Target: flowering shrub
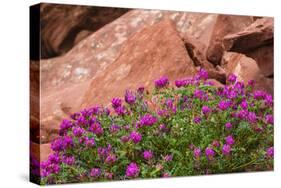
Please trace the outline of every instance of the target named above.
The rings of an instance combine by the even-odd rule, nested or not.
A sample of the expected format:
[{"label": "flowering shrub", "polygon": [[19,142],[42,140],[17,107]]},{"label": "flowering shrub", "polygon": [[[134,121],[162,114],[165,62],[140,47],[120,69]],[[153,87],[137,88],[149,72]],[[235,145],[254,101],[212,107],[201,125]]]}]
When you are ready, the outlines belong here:
[{"label": "flowering shrub", "polygon": [[136,178],[147,178],[209,174],[266,170],[271,170],[273,166],[273,101],[272,96],[262,91],[253,91],[254,82],[250,81],[247,85],[237,81],[235,75],[231,75],[228,80],[228,84],[223,88],[217,88],[207,81],[207,72],[202,69],[194,78],[188,78],[175,81],[175,86],[171,86],[167,76],[155,81],[155,89],[150,95],[142,87],[135,91],[126,91],[124,99],[118,98],[112,98],[112,110],[99,106],[83,110],[72,115],[70,119],[63,120],[61,124],[60,137],[52,142],[51,147],[54,152],[48,159],[40,164],[40,175],[42,184],[114,180],[120,180]]}]

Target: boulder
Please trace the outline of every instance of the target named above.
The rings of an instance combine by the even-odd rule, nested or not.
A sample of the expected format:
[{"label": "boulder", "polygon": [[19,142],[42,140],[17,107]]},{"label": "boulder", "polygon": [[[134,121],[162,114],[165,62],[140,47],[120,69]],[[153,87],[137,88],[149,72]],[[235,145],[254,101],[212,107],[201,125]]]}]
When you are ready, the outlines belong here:
[{"label": "boulder", "polygon": [[259,47],[273,43],[274,29],[273,22],[273,18],[271,18],[265,17],[267,18],[258,19],[252,24],[251,25],[240,32],[239,32],[225,36],[223,40],[223,43],[225,50],[229,51],[233,51],[242,53],[247,52]]},{"label": "boulder", "polygon": [[251,25],[243,30],[243,31],[225,36],[224,41],[223,39],[224,46],[226,50],[236,52],[243,53],[252,58],[255,59],[258,64],[263,75],[267,77],[273,77],[273,67],[274,63],[273,60],[274,54],[273,45],[274,29],[273,22],[273,18],[269,18],[265,17],[267,18],[262,18],[258,19]]},{"label": "boulder", "polygon": [[204,53],[206,46],[195,38],[190,36],[186,37],[184,37],[183,40],[185,44],[186,49],[190,57],[193,61],[195,66],[205,67],[203,68],[207,69],[215,68],[214,67],[207,59]]},{"label": "boulder", "polygon": [[140,86],[143,86],[147,89],[151,89],[154,84],[154,80],[158,79],[163,76],[167,76],[171,82],[178,78],[195,75],[197,72],[185,48],[184,42],[182,40],[173,23],[169,20],[165,20],[152,26],[147,27],[138,32],[127,41],[121,51],[117,59],[100,74],[93,79],[89,88],[84,97],[83,103],[83,107],[88,107],[97,104],[102,104],[106,105],[110,103],[112,97],[122,97],[126,89],[136,89]]},{"label": "boulder", "polygon": [[268,93],[273,94],[273,79],[271,79],[264,77],[259,68],[255,60],[242,54],[234,52],[225,52],[222,59],[222,65],[223,67],[226,71],[227,75],[231,74],[235,74],[236,75],[238,80],[243,82],[247,84],[249,80],[254,80],[256,84],[254,89],[267,91]]},{"label": "boulder", "polygon": [[130,9],[115,8],[105,7],[83,6],[75,5],[51,4],[47,4],[43,3],[40,4],[41,34],[41,58],[48,58],[57,56],[65,53],[69,50],[76,44],[83,39],[103,26],[109,23],[125,13]]},{"label": "boulder", "polygon": [[205,49],[206,49],[205,45],[196,39],[190,36],[189,37],[185,37],[183,38],[185,45],[187,51],[195,66],[199,68],[203,68],[208,71],[209,78],[214,79],[224,84],[225,84],[226,80],[226,76],[224,70],[220,68],[218,67],[220,66],[215,67],[208,61],[204,53]]},{"label": "boulder", "polygon": [[102,71],[117,58],[124,43],[133,35],[145,27],[153,25],[162,21],[162,20],[169,19],[174,22],[178,31],[180,32],[181,36],[192,36],[205,45],[207,45],[210,37],[210,32],[206,32],[206,29],[211,30],[215,22],[217,15],[213,14],[194,13],[156,10],[147,10],[135,9],[137,10],[132,10],[96,31],[73,47],[68,53],[59,57],[45,60],[41,60],[41,73],[42,93],[52,88],[70,83],[80,83],[86,80],[89,80],[95,77],[95,75]]},{"label": "boulder", "polygon": [[90,83],[88,80],[87,82],[83,82],[79,84],[71,84],[63,86],[58,87],[45,93],[41,93],[41,114],[40,123],[41,127],[40,132],[41,143],[46,143],[53,140],[58,134],[59,130],[60,124],[63,118],[68,118],[71,114],[80,110],[83,97],[84,93],[88,88]]},{"label": "boulder", "polygon": [[206,54],[208,60],[215,65],[219,65],[224,51],[222,41],[225,36],[231,33],[235,33],[242,30],[253,22],[253,18],[249,16],[243,16],[223,15],[219,15],[216,20],[216,22],[212,32],[212,34],[208,47]]},{"label": "boulder", "polygon": [[274,53],[273,44],[269,44],[269,45],[262,46],[255,49],[246,53],[247,56],[253,58],[257,63],[263,75],[267,77],[273,77],[274,71]]}]

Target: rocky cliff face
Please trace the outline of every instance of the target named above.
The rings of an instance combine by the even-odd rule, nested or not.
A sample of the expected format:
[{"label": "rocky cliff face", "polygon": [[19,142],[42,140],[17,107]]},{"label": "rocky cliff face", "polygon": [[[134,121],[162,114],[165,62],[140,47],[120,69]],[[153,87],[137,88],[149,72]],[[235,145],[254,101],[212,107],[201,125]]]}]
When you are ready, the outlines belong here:
[{"label": "rocky cliff face", "polygon": [[[40,121],[38,117],[39,111],[33,113],[33,122],[41,125],[34,128],[34,132],[41,133],[31,137],[33,142],[41,143],[45,152],[49,142],[57,136],[60,123],[62,119],[83,108],[99,104],[107,106],[113,96],[122,96],[126,89],[135,89],[140,86],[151,88],[153,81],[162,76],[167,76],[171,80],[182,77],[188,77],[194,75],[201,66],[207,69],[212,80],[220,87],[225,83],[226,76],[232,73],[237,74],[240,80],[245,81],[255,79],[257,83],[256,89],[263,89],[273,94],[273,20],[269,18],[262,18],[238,16],[151,10],[108,9],[105,13],[101,8],[76,7],[67,13],[61,13],[62,7],[51,8],[42,6],[43,19],[47,28],[42,35],[48,53],[54,50],[58,54],[64,54],[54,58],[46,59],[40,61],[41,104],[40,108]],[[76,34],[69,42],[69,34],[74,27],[82,28],[80,34]],[[54,18],[44,17],[44,12],[50,15],[63,14],[68,21],[60,20],[61,16]],[[99,25],[88,29],[83,29],[85,25]],[[71,43],[71,49],[65,47],[68,42]],[[64,24],[68,29],[58,29]],[[109,13],[112,18],[105,18]],[[33,148],[38,145],[33,143]],[[254,37],[260,38],[255,41]],[[45,156],[41,156],[42,161]]]}]

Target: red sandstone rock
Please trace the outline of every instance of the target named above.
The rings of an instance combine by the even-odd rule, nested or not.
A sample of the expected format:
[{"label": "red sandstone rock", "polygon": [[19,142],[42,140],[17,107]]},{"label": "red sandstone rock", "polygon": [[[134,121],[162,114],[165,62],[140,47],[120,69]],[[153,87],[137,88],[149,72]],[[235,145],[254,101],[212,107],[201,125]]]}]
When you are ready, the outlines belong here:
[{"label": "red sandstone rock", "polygon": [[224,47],[227,51],[231,51],[243,53],[265,45],[272,44],[273,42],[273,30],[274,32],[273,25],[273,18],[261,18],[263,19],[258,19],[252,24],[251,25],[240,32],[232,34],[230,34],[224,37],[223,41]]},{"label": "red sandstone rock", "polygon": [[153,87],[154,81],[162,76],[167,76],[172,81],[178,78],[195,75],[196,71],[192,61],[189,57],[184,44],[175,27],[171,21],[164,21],[149,27],[145,28],[130,38],[123,47],[118,58],[101,73],[93,79],[91,85],[85,95],[83,102],[83,107],[88,107],[95,104],[106,104],[110,103],[112,97],[118,96],[122,97],[126,89],[137,89],[137,87],[142,86],[148,89]]},{"label": "red sandstone rock", "polygon": [[51,141],[56,137],[53,135],[58,135],[60,124],[63,118],[68,118],[71,114],[80,110],[83,96],[84,92],[89,88],[89,82],[83,82],[80,84],[76,84],[61,86],[53,90],[49,90],[49,91],[41,94],[42,101],[41,102],[41,116],[40,120],[41,130],[42,132],[47,134],[41,134],[41,142],[45,143]]},{"label": "red sandstone rock", "polygon": [[227,52],[223,55],[222,64],[223,68],[225,68],[227,75],[231,74],[231,73],[236,75],[238,80],[244,82],[246,85],[249,80],[254,80],[256,83],[255,89],[263,90],[268,92],[273,95],[273,80],[265,77],[262,75],[260,70],[255,60],[246,56],[245,55],[234,52]]},{"label": "red sandstone rock", "polygon": [[127,12],[130,9],[114,8],[104,7],[84,6],[74,5],[52,4],[46,4],[42,3],[40,6],[41,30],[41,58],[48,58],[56,56],[63,54],[72,48],[76,44],[83,39],[106,24],[112,21]]},{"label": "red sandstone rock", "polygon": [[124,43],[133,35],[145,27],[153,25],[165,19],[169,19],[175,23],[177,29],[182,36],[192,36],[205,45],[207,45],[211,34],[210,32],[206,32],[206,30],[211,31],[217,16],[218,15],[212,14],[194,13],[151,10],[132,10],[105,26],[77,44],[74,48],[64,55],[56,58],[41,61],[41,72],[42,92],[46,92],[51,88],[64,85],[68,83],[77,83],[94,78],[96,74],[102,71],[117,58]]},{"label": "red sandstone rock", "polygon": [[209,43],[206,55],[208,60],[215,65],[219,65],[224,51],[222,43],[223,37],[227,35],[228,34],[237,32],[242,30],[253,22],[253,18],[249,16],[239,16],[223,15],[219,15],[217,18],[215,25],[213,30],[211,39]]},{"label": "red sandstone rock", "polygon": [[274,72],[274,53],[273,44],[269,44],[255,49],[251,51],[246,53],[247,56],[253,58],[257,63],[263,75],[267,77],[272,77]]},{"label": "red sandstone rock", "polygon": [[205,54],[204,56],[204,52],[206,48],[204,44],[192,37],[186,37],[182,40],[184,40],[185,46],[190,58],[191,58],[195,66],[206,69],[210,78],[215,79],[222,83],[225,83],[226,81],[226,77],[225,72],[221,69],[216,68],[207,60]]},{"label": "red sandstone rock", "polygon": [[269,77],[273,76],[273,66],[274,64],[273,59],[274,55],[273,46],[273,18],[262,18],[256,20],[253,24],[246,28],[242,31],[237,33],[225,36],[224,41],[224,45],[226,50],[230,51],[239,52],[243,53],[252,58],[255,59],[263,75]]}]

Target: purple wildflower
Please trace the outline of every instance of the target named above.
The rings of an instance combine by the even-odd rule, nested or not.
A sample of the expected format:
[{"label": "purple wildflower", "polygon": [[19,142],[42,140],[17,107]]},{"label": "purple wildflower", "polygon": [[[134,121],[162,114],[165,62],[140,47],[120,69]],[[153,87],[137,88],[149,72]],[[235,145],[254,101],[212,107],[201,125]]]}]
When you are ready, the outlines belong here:
[{"label": "purple wildflower", "polygon": [[197,75],[197,78],[204,80],[207,80],[208,78],[208,73],[205,69],[201,68],[200,69]]},{"label": "purple wildflower", "polygon": [[125,143],[129,141],[130,140],[130,136],[123,136],[119,139],[124,143]]},{"label": "purple wildflower", "polygon": [[[74,113],[70,115],[71,119],[76,120],[80,117],[80,113],[76,112],[77,113]],[[67,119],[67,121],[68,121],[68,120]]]},{"label": "purple wildflower", "polygon": [[115,133],[120,132],[118,131],[122,128],[118,125],[114,124],[110,126],[110,131],[111,133]]},{"label": "purple wildflower", "polygon": [[165,105],[166,105],[168,109],[172,109],[173,107],[173,99],[167,99],[165,103]]},{"label": "purple wildflower", "polygon": [[58,174],[60,170],[60,165],[55,163],[51,163],[48,159],[47,161],[45,161],[40,164],[41,172],[42,173],[40,173],[42,177],[46,177],[50,175],[51,174]]},{"label": "purple wildflower", "polygon": [[235,83],[237,78],[234,74],[230,74],[228,77],[228,81],[231,83]]},{"label": "purple wildflower", "polygon": [[87,119],[83,116],[81,116],[77,119],[76,124],[79,126],[83,126],[87,124],[88,123]]},{"label": "purple wildflower", "polygon": [[265,104],[268,106],[272,106],[273,104],[273,100],[272,95],[269,95],[269,94],[265,96]]},{"label": "purple wildflower", "polygon": [[69,131],[70,127],[71,129],[73,125],[72,122],[66,119],[64,119],[60,125],[60,135],[65,135],[63,134],[67,132],[68,129]]},{"label": "purple wildflower", "polygon": [[73,146],[73,141],[71,137],[69,136],[64,136],[66,137],[62,137],[58,138],[51,143],[51,149],[54,151],[61,151]]},{"label": "purple wildflower", "polygon": [[143,152],[143,156],[145,160],[149,160],[153,158],[153,152],[151,150],[147,150]]},{"label": "purple wildflower", "polygon": [[253,80],[249,80],[248,83],[249,86],[254,87],[255,83],[255,81]]},{"label": "purple wildflower", "polygon": [[140,121],[140,125],[143,126],[151,126],[157,122],[158,120],[156,117],[150,114],[146,114],[142,117],[141,117]]},{"label": "purple wildflower", "polygon": [[226,144],[224,145],[223,145],[222,149],[222,153],[225,155],[229,155],[231,151],[231,146],[227,144]]},{"label": "purple wildflower", "polygon": [[274,155],[274,148],[273,147],[269,147],[266,151],[266,155],[268,158],[272,158]]},{"label": "purple wildflower", "polygon": [[211,108],[207,106],[203,106],[202,108],[202,112],[204,115],[208,115],[211,111]]},{"label": "purple wildflower", "polygon": [[99,124],[101,123],[95,122],[92,124],[91,125],[89,129],[90,131],[97,135],[102,135],[103,133],[103,129],[101,125]]},{"label": "purple wildflower", "polygon": [[193,122],[196,124],[200,124],[201,120],[201,117],[197,116],[195,118],[194,116]]},{"label": "purple wildflower", "polygon": [[139,133],[135,131],[132,131],[130,135],[130,139],[136,144],[140,142],[142,139],[142,135]]},{"label": "purple wildflower", "polygon": [[84,142],[87,147],[91,147],[95,145],[95,143],[94,138],[90,138],[86,137],[85,138]]},{"label": "purple wildflower", "polygon": [[237,115],[237,117],[241,119],[242,120],[243,120],[247,119],[249,113],[248,110],[240,110]]},{"label": "purple wildflower", "polygon": [[243,100],[240,105],[242,109],[247,110],[248,109],[248,105],[247,101]]},{"label": "purple wildflower", "polygon": [[126,90],[125,95],[125,101],[129,104],[131,105],[135,103],[136,99],[136,97],[133,93],[132,91]]},{"label": "purple wildflower", "polygon": [[205,153],[208,160],[212,160],[215,155],[215,152],[212,148],[208,147],[205,149]]},{"label": "purple wildflower", "polygon": [[112,107],[115,109],[121,106],[122,104],[122,100],[119,98],[113,98],[111,102],[112,103]]},{"label": "purple wildflower", "polygon": [[59,163],[60,161],[60,157],[58,153],[54,153],[54,154],[49,155],[48,159],[50,162],[51,163]]},{"label": "purple wildflower", "polygon": [[96,177],[95,178],[100,176],[101,174],[101,170],[98,168],[92,168],[90,172],[90,176],[92,177]]},{"label": "purple wildflower", "polygon": [[169,130],[169,128],[164,124],[160,124],[159,126],[159,130],[163,132],[168,132]]},{"label": "purple wildflower", "polygon": [[197,89],[195,89],[194,93],[194,97],[202,100],[204,97],[204,93],[205,95],[204,91]]},{"label": "purple wildflower", "polygon": [[162,77],[158,80],[156,80],[154,81],[155,85],[155,87],[159,89],[159,88],[163,88],[167,86],[168,86],[169,82],[168,78],[164,76]]},{"label": "purple wildflower", "polygon": [[238,81],[234,84],[234,88],[238,93],[243,94],[244,90],[243,90],[245,86],[244,87],[244,82],[238,82]]},{"label": "purple wildflower", "polygon": [[72,133],[73,131],[73,135],[77,137],[80,137],[84,134],[85,130],[83,128],[79,127],[74,127]]},{"label": "purple wildflower", "polygon": [[105,163],[109,164],[113,164],[117,159],[116,155],[112,154],[111,154],[107,156],[105,160]]},{"label": "purple wildflower", "polygon": [[115,107],[115,111],[118,116],[122,116],[126,114],[126,110],[125,106],[120,106],[116,108]]},{"label": "purple wildflower", "polygon": [[103,111],[105,115],[109,116],[110,114],[110,109],[108,108],[104,108]]},{"label": "purple wildflower", "polygon": [[176,80],[175,83],[176,87],[181,88],[179,87],[183,87],[189,84],[188,80],[186,79],[179,79],[181,80]]},{"label": "purple wildflower", "polygon": [[111,145],[110,144],[106,147],[100,147],[97,149],[99,158],[104,159],[109,155],[112,149]]},{"label": "purple wildflower", "polygon": [[218,105],[218,108],[221,110],[226,110],[231,106],[232,102],[230,101],[220,101]]},{"label": "purple wildflower", "polygon": [[200,158],[201,154],[201,149],[199,148],[195,148],[193,151],[194,158],[198,160]]},{"label": "purple wildflower", "polygon": [[230,135],[226,137],[225,140],[228,145],[232,146],[235,142],[234,137],[233,139],[232,135]]},{"label": "purple wildflower", "polygon": [[75,160],[74,156],[65,156],[65,154],[62,158],[62,162],[68,165],[73,165],[75,161]]},{"label": "purple wildflower", "polygon": [[213,148],[214,147],[218,147],[216,148],[220,147],[220,142],[218,140],[214,140],[212,143]]},{"label": "purple wildflower", "polygon": [[267,94],[263,91],[258,90],[254,92],[253,96],[254,94],[253,98],[254,96],[254,99],[264,99],[266,95]]},{"label": "purple wildflower", "polygon": [[248,115],[247,120],[251,123],[256,123],[257,119],[257,117],[255,113],[253,112],[249,112]]},{"label": "purple wildflower", "polygon": [[126,176],[129,177],[134,177],[138,176],[138,175],[140,171],[140,170],[137,164],[133,162],[131,162],[127,167],[126,172]]},{"label": "purple wildflower", "polygon": [[171,155],[167,155],[165,156],[164,157],[164,161],[166,161],[167,162],[172,160],[173,158],[173,156]]},{"label": "purple wildflower", "polygon": [[269,114],[265,116],[266,123],[271,124],[273,125],[274,121],[274,119],[272,114]]},{"label": "purple wildflower", "polygon": [[232,126],[231,122],[227,122],[225,125],[226,129],[231,129],[232,127]]}]

